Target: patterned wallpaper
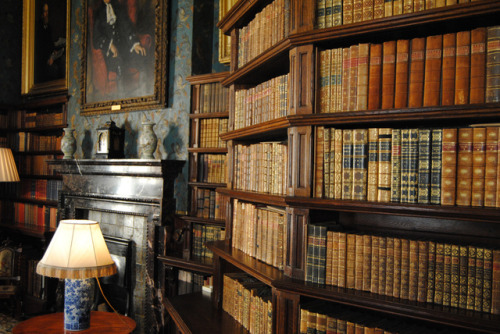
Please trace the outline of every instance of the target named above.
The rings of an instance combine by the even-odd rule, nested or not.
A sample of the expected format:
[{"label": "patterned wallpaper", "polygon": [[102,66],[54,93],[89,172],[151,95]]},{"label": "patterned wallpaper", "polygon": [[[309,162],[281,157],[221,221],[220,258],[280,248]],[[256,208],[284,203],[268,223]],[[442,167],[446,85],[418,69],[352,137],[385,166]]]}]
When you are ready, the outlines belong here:
[{"label": "patterned wallpaper", "polygon": [[177,203],[177,211],[187,211],[187,171],[189,128],[190,86],[186,79],[191,73],[192,27],[193,0],[169,1],[170,25],[168,93],[168,103],[165,109],[150,110],[101,115],[97,116],[80,116],[79,100],[80,96],[80,60],[83,20],[81,0],[72,0],[72,7],[70,57],[70,73],[69,92],[70,98],[68,110],[68,124],[75,129],[75,135],[77,139],[77,151],[74,157],[87,159],[94,158],[97,146],[96,139],[96,129],[102,126],[111,118],[118,126],[125,128],[125,158],[138,158],[138,152],[137,144],[142,121],[147,120],[155,122],[154,130],[158,138],[158,144],[154,158],[184,160],[186,164],[181,175],[177,178],[175,186],[175,195]]}]

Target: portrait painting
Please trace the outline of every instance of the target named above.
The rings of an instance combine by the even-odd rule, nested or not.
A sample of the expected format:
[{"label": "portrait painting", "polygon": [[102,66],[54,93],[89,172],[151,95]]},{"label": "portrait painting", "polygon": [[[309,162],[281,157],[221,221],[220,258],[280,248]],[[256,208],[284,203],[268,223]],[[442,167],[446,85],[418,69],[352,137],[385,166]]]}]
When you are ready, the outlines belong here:
[{"label": "portrait painting", "polygon": [[55,93],[67,90],[68,84],[68,59],[69,55],[67,44],[69,33],[69,17],[70,1],[50,0],[24,0],[23,4],[22,77],[22,94],[34,95]]},{"label": "portrait painting", "polygon": [[167,66],[167,0],[84,0],[83,6],[85,14],[82,52],[81,95],[81,115],[119,112],[133,110],[157,108],[164,106],[166,90]]}]

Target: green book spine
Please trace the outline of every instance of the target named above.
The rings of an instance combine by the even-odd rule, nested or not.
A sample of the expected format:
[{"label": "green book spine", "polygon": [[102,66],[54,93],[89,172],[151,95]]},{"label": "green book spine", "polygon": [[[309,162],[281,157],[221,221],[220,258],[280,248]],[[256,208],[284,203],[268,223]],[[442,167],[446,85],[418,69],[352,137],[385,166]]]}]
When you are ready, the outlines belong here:
[{"label": "green book spine", "polygon": [[305,282],[313,282],[314,256],[314,231],[315,233],[314,227],[312,224],[308,224],[307,231],[308,229],[307,244],[306,266]]},{"label": "green book spine", "polygon": [[419,162],[418,141],[418,137],[419,129],[409,129],[409,143],[408,147],[409,151],[408,156],[409,161],[408,170],[408,203],[417,203],[418,199],[418,167]]},{"label": "green book spine", "polygon": [[442,129],[433,129],[432,132],[431,153],[430,190],[430,204],[441,204],[441,179],[442,157]]},{"label": "green book spine", "polygon": [[353,129],[353,161],[352,184],[352,200],[366,200],[367,175],[368,157],[368,129]]},{"label": "green book spine", "polygon": [[401,129],[392,129],[392,138],[391,171],[391,201],[397,203],[401,201]]},{"label": "green book spine", "polygon": [[430,175],[431,135],[431,129],[419,129],[418,134],[419,138],[418,139],[418,204],[428,204],[430,201]]},{"label": "green book spine", "polygon": [[436,264],[436,243],[432,241],[428,241],[428,255],[427,290],[427,296],[426,301],[431,304],[434,300],[435,286]]},{"label": "green book spine", "polygon": [[443,303],[443,296],[444,274],[444,244],[440,243],[436,243],[435,248],[435,271],[434,294],[434,303],[442,305]]},{"label": "green book spine", "polygon": [[326,28],[334,26],[333,25],[332,6],[333,1],[334,0],[325,0],[325,26]]},{"label": "green book spine", "polygon": [[327,230],[327,226],[317,226],[317,233],[318,253],[317,268],[318,284],[325,284],[326,278],[326,246]]}]

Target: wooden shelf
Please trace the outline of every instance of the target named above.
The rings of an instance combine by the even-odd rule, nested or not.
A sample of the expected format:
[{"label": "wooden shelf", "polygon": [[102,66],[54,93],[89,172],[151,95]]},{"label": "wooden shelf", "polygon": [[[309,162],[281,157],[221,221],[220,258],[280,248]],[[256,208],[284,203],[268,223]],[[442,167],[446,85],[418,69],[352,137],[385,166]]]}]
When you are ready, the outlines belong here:
[{"label": "wooden shelf", "polygon": [[17,202],[35,204],[40,205],[44,205],[53,207],[57,207],[58,203],[57,201],[51,200],[36,199],[28,198],[24,198],[18,197],[10,198],[0,197],[0,200],[3,201]]},{"label": "wooden shelf", "polygon": [[210,118],[225,118],[229,117],[229,113],[227,111],[225,112],[219,112],[203,113],[199,113],[189,114],[190,119],[194,119],[201,118],[205,119]]},{"label": "wooden shelf", "polygon": [[185,79],[192,85],[198,85],[217,82],[220,81],[229,75],[229,72],[220,72],[218,73],[213,73],[198,75],[189,76]]},{"label": "wooden shelf", "polygon": [[485,333],[497,333],[500,326],[500,316],[496,315],[444,306],[438,305],[414,302],[406,300],[369,293],[369,292],[303,282],[287,278],[282,280],[273,282],[273,286],[281,290],[310,297],[317,298],[342,304],[386,313],[396,315],[437,323],[473,331],[479,331]]},{"label": "wooden shelf", "polygon": [[249,332],[246,329],[223,310],[217,310],[212,304],[210,295],[200,292],[195,293],[165,298],[165,306],[167,311],[177,326],[179,331],[184,334],[226,333],[245,334]]},{"label": "wooden shelf", "polygon": [[242,270],[253,276],[264,283],[271,286],[273,281],[282,279],[284,276],[282,271],[276,268],[258,260],[237,249],[231,247],[224,241],[216,241],[214,242],[210,242],[206,244],[207,248],[211,250],[216,255]]},{"label": "wooden shelf", "polygon": [[266,5],[272,2],[271,0],[240,0],[235,3],[221,20],[217,23],[217,27],[225,34],[228,34],[231,29],[243,27],[255,14]]},{"label": "wooden shelf", "polygon": [[62,130],[64,128],[68,126],[67,124],[63,124],[59,125],[42,126],[36,127],[26,127],[11,129],[6,129],[7,132],[46,132]]},{"label": "wooden shelf", "polygon": [[37,179],[56,180],[62,180],[62,176],[60,175],[42,175],[24,174],[20,174],[20,179]]},{"label": "wooden shelf", "polygon": [[24,156],[37,155],[61,155],[62,157],[63,153],[59,150],[55,150],[51,151],[14,151],[13,154],[16,155]]},{"label": "wooden shelf", "polygon": [[15,224],[0,223],[0,228],[7,229],[21,233],[21,234],[37,238],[44,239],[48,239],[54,231],[56,230],[52,228],[50,229],[45,229],[44,227],[34,226],[23,226]]},{"label": "wooden shelf", "polygon": [[204,188],[221,188],[226,186],[226,184],[224,183],[217,183],[199,182],[188,182],[189,187],[190,186],[194,186]]},{"label": "wooden shelf", "polygon": [[217,188],[216,191],[224,195],[242,200],[254,202],[271,205],[278,206],[285,206],[286,204],[284,196],[271,195],[267,194],[237,190],[233,190],[225,188]]},{"label": "wooden shelf", "polygon": [[228,152],[227,148],[188,148],[188,152],[191,153],[199,153],[216,154],[220,153],[223,154]]},{"label": "wooden shelf", "polygon": [[180,216],[179,218],[185,221],[190,222],[209,225],[214,225],[218,226],[225,227],[225,220],[217,219],[212,219],[199,217],[193,216]]},{"label": "wooden shelf", "polygon": [[211,259],[204,259],[203,261],[189,260],[184,259],[179,257],[171,256],[165,256],[159,255],[157,258],[165,265],[184,269],[192,271],[195,271],[213,275],[213,267]]}]

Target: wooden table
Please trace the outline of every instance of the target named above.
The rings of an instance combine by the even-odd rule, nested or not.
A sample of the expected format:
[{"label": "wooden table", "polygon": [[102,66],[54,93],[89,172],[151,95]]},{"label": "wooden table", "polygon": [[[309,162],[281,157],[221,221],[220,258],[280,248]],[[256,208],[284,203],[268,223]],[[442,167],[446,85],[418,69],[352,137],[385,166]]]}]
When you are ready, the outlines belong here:
[{"label": "wooden table", "polygon": [[91,311],[91,323],[89,329],[80,331],[64,331],[64,313],[55,313],[34,317],[20,323],[13,328],[13,334],[38,333],[50,334],[71,333],[85,334],[90,333],[105,333],[109,334],[116,333],[130,333],[135,329],[136,325],[135,321],[128,317],[115,313],[95,311]]}]

